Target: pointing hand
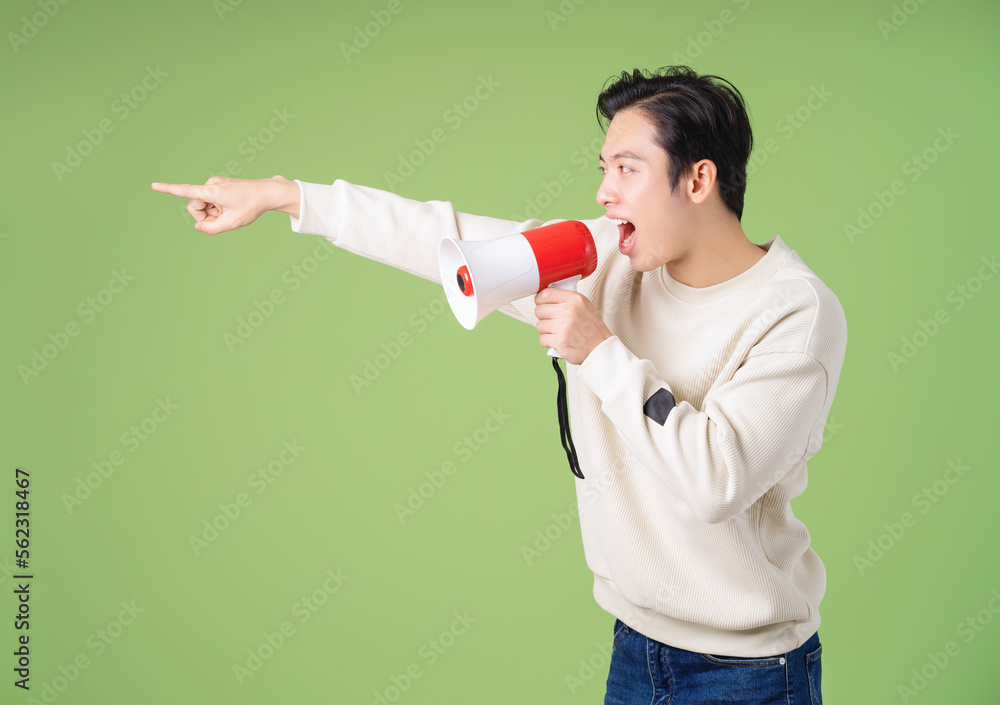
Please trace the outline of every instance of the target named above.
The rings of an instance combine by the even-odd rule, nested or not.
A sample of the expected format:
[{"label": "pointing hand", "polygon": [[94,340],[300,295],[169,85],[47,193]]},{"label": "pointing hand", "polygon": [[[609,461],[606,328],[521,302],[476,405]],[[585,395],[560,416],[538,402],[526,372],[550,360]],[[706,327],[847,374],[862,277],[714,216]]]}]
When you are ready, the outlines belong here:
[{"label": "pointing hand", "polygon": [[153,190],[190,199],[186,209],[196,219],[195,228],[207,234],[212,235],[246,226],[252,223],[263,213],[274,208],[278,202],[276,192],[279,187],[287,188],[288,184],[296,185],[285,177],[277,175],[268,179],[242,179],[220,176],[212,176],[203,185],[152,183]]}]

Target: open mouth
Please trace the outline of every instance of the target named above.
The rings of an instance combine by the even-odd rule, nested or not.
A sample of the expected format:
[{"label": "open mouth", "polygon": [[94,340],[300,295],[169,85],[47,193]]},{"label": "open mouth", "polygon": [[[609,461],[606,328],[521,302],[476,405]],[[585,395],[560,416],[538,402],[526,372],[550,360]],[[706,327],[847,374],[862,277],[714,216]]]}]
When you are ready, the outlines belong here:
[{"label": "open mouth", "polygon": [[619,249],[626,254],[630,252],[635,239],[635,228],[634,224],[627,220],[621,219],[610,219],[618,226],[619,234]]}]

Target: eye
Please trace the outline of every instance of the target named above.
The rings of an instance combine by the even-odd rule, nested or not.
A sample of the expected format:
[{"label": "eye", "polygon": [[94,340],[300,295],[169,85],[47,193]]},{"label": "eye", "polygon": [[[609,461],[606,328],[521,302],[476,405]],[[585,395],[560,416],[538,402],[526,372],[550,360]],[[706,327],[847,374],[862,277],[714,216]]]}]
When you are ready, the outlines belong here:
[{"label": "eye", "polygon": [[[630,167],[625,165],[620,165],[619,168],[625,173],[630,173],[634,170]],[[600,166],[598,168],[599,172],[603,175],[607,173],[606,167]]]}]

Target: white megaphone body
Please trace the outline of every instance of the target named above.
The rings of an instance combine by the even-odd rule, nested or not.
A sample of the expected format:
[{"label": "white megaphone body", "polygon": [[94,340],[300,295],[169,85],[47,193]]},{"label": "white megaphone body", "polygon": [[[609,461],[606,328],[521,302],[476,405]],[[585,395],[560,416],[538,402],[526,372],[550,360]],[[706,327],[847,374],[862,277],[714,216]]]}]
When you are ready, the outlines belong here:
[{"label": "white megaphone body", "polygon": [[[439,265],[441,278],[450,307],[461,325],[469,331],[492,311],[519,298],[534,294],[549,286],[575,291],[577,282],[595,272],[597,261],[596,247],[590,229],[580,221],[570,220],[551,224],[505,237],[482,241],[467,241],[448,238],[442,239],[439,248]],[[561,357],[555,349],[550,348],[548,354],[553,357]]]}]

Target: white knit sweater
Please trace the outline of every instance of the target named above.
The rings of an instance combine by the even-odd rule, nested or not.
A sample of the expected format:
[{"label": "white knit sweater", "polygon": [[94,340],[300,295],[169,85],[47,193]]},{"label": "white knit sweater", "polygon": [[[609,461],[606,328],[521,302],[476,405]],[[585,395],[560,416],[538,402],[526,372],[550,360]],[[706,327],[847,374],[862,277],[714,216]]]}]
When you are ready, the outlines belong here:
[{"label": "white knit sweater", "polygon": [[[806,488],[808,459],[819,449],[846,351],[846,320],[838,299],[778,236],[763,244],[768,253],[746,272],[717,285],[696,289],[672,279],[663,266],[649,273],[636,272],[618,251],[618,229],[607,218],[582,220],[593,232],[598,251],[597,272],[580,282],[577,289],[591,300],[613,335],[598,345],[580,365],[566,364],[573,437],[585,480],[575,479],[585,558],[595,576],[594,593],[597,604],[641,633],[675,647],[709,654],[752,657],[775,655],[795,649],[818,629],[826,579],[824,565],[810,546],[810,534],[789,505]],[[341,248],[439,283],[438,248],[441,237],[485,241],[546,224],[538,219],[519,222],[456,212],[449,201],[421,202],[337,179],[332,185],[296,181],[301,189],[299,218],[289,216],[293,231],[323,236]],[[535,326],[533,295],[498,309],[515,318]]]}]

